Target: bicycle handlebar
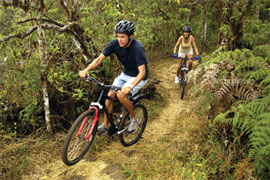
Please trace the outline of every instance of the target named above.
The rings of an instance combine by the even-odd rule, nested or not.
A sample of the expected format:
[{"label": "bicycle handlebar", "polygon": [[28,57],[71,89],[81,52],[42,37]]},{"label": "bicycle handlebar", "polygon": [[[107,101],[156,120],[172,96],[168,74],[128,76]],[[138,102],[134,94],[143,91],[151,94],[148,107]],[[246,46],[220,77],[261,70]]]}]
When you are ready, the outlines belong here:
[{"label": "bicycle handlebar", "polygon": [[184,60],[189,60],[187,59],[196,60],[200,60],[200,56],[196,56],[195,58],[191,57],[193,58],[188,58],[178,57],[178,55],[177,54],[173,54],[173,58],[177,59],[180,58]]},{"label": "bicycle handlebar", "polygon": [[113,90],[111,91],[118,92],[116,91],[121,90],[121,88],[116,86],[110,85],[106,85],[103,83],[102,83],[93,77],[89,76],[91,75],[86,75],[86,81],[89,82],[93,81],[98,85],[103,88],[109,88]]}]

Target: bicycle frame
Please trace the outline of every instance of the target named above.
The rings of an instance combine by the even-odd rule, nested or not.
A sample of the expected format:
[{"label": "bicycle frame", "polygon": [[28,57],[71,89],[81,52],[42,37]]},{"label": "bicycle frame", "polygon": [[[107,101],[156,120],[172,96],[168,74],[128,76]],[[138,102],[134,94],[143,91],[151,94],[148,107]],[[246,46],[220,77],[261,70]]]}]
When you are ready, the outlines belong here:
[{"label": "bicycle frame", "polygon": [[[96,102],[92,102],[89,108],[89,111],[93,110],[95,111],[94,116],[93,122],[84,140],[86,141],[89,140],[90,137],[95,126],[99,119],[100,115],[100,111],[103,109],[107,117],[109,122],[111,125],[110,130],[114,133],[116,132],[119,134],[123,133],[121,132],[119,133],[113,121],[113,119],[106,106],[104,100],[109,99],[116,102],[117,98],[112,98],[106,95],[104,95],[105,91],[105,89],[109,87],[110,86],[104,86],[102,83],[101,85],[101,90],[99,94],[98,100]],[[82,131],[88,119],[86,116],[77,134],[75,135],[78,137]],[[136,101],[136,102],[143,96],[137,96],[139,97],[135,99]],[[124,110],[123,110],[120,116],[121,119],[124,112]]]},{"label": "bicycle frame", "polygon": [[[84,140],[87,141],[89,139],[94,128],[99,119],[100,114],[100,110],[103,109],[104,109],[106,115],[109,121],[112,126],[115,126],[112,120],[112,118],[107,109],[105,104],[105,100],[102,104],[101,100],[106,99],[111,99],[110,97],[106,96],[104,96],[105,90],[106,89],[102,88],[98,99],[96,102],[92,102],[88,110],[90,111],[93,110],[95,111],[94,116],[93,123],[92,123],[90,128],[87,134],[87,135]],[[78,137],[82,131],[88,119],[86,116],[76,136]]]}]

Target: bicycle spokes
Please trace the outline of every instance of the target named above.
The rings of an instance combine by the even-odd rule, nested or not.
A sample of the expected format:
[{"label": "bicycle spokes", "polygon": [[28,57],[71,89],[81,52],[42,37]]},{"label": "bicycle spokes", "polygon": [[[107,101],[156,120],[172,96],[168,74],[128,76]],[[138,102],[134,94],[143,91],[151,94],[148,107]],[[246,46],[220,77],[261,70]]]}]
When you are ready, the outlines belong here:
[{"label": "bicycle spokes", "polygon": [[78,157],[78,153],[81,153],[81,148],[84,143],[84,141],[79,138],[77,138],[76,141],[72,142],[74,143],[70,145],[70,152],[69,150],[68,155],[69,159],[73,160]]}]

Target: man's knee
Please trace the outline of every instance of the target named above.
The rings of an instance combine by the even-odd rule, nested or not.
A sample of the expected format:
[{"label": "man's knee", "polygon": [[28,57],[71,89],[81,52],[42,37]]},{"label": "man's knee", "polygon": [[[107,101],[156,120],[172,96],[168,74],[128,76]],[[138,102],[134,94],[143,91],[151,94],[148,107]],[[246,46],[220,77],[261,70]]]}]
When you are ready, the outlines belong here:
[{"label": "man's knee", "polygon": [[128,99],[128,95],[126,95],[120,91],[117,95],[117,99],[118,98],[120,102],[126,101]]}]

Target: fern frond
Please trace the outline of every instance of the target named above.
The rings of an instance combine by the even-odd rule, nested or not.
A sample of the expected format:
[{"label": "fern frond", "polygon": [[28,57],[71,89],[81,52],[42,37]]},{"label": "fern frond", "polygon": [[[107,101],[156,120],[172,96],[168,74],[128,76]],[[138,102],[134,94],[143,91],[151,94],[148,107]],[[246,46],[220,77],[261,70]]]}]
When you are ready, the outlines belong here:
[{"label": "fern frond", "polygon": [[270,84],[264,88],[262,92],[262,94],[266,94],[266,95],[270,94]]},{"label": "fern frond", "polygon": [[226,99],[224,100],[231,104],[237,101],[238,100],[251,100],[249,101],[256,99],[258,96],[258,94],[253,88],[239,82],[241,81],[233,78],[232,80],[223,84],[215,93],[215,97],[219,100]]},{"label": "fern frond", "polygon": [[261,68],[255,71],[251,71],[247,73],[244,77],[246,79],[250,80],[254,80],[256,82],[260,82],[266,80],[265,82],[269,82],[270,80],[269,81],[270,77],[270,70],[264,67]]}]

